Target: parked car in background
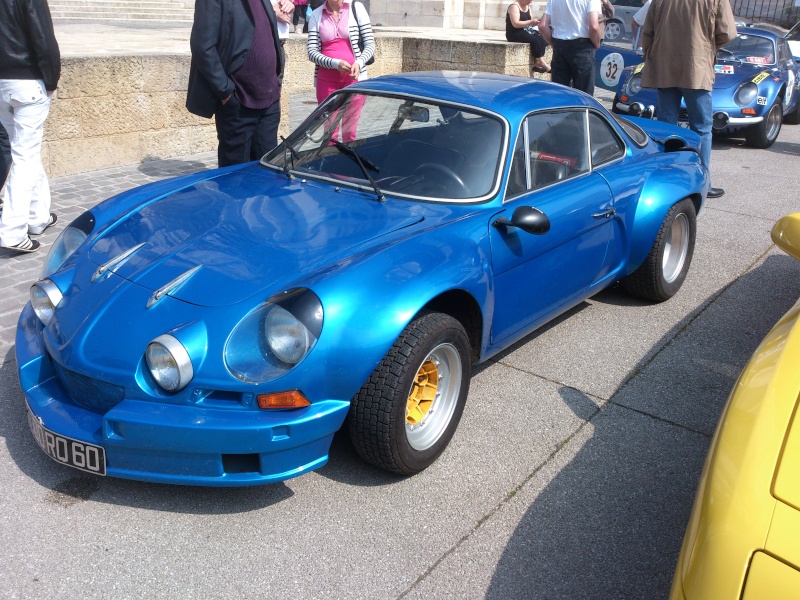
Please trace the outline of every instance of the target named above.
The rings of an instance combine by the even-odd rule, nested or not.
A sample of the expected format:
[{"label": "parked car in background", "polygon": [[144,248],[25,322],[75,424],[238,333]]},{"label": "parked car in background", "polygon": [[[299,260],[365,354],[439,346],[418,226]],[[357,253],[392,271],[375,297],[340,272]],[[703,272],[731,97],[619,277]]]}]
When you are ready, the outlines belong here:
[{"label": "parked car in background", "polygon": [[605,40],[610,41],[615,41],[630,40],[632,37],[632,29],[633,17],[640,8],[644,5],[642,0],[610,0],[614,7],[614,16],[606,22],[605,31]]},{"label": "parked car in background", "polygon": [[[670,595],[671,600],[716,599],[720,600],[798,598],[800,593],[800,367],[800,306],[799,300],[764,338],[734,385],[713,439],[701,476],[696,497],[678,561]],[[800,260],[800,212],[779,219],[772,230],[772,240],[790,256]]]},{"label": "parked car in background", "polygon": [[619,281],[631,293],[651,301],[665,301],[680,289],[692,261],[696,224],[710,181],[697,153],[699,138],[692,132],[652,121],[634,122],[612,115],[593,98],[566,87],[528,78],[462,72],[419,72],[368,79],[334,93],[262,161],[160,182],[127,192],[90,209],[66,228],[55,243],[18,323],[15,353],[33,437],[51,459],[86,472],[147,481],[216,486],[250,485],[285,480],[326,464],[332,436],[344,423],[358,452],[367,461],[390,472],[410,475],[431,465],[447,446],[464,411],[472,368],[590,296]]},{"label": "parked car in background", "polygon": [[[743,136],[749,146],[766,149],[777,140],[783,123],[800,124],[800,63],[795,62],[787,39],[773,32],[751,27],[739,27],[737,37],[718,51],[712,99],[714,115],[714,133],[718,135]],[[633,67],[627,66],[621,75],[612,108],[618,114],[658,116],[657,90],[641,87],[641,78],[647,63],[641,63]],[[679,118],[679,124],[688,128],[688,118],[683,105]]]}]

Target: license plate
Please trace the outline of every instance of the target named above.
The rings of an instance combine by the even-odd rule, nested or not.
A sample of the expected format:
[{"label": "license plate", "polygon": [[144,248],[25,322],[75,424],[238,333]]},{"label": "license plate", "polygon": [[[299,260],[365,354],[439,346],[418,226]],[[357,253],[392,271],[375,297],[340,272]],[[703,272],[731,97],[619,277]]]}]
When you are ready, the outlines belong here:
[{"label": "license plate", "polygon": [[58,462],[83,471],[99,475],[106,475],[106,469],[104,448],[59,435],[45,428],[28,406],[27,413],[29,427],[37,443],[47,455]]},{"label": "license plate", "polygon": [[678,126],[684,128],[689,129],[690,127],[689,122],[687,121],[678,121]]}]

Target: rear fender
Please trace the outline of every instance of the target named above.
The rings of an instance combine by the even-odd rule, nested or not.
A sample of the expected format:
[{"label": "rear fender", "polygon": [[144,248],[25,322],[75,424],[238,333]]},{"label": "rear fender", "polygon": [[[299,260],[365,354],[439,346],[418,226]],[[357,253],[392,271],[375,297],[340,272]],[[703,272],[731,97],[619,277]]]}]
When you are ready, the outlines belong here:
[{"label": "rear fender", "polygon": [[651,249],[666,214],[673,205],[685,198],[690,197],[698,214],[702,205],[702,201],[709,185],[708,174],[697,156],[697,161],[676,163],[658,170],[651,175],[643,187],[637,205],[633,222],[628,275],[636,270],[644,261]]}]

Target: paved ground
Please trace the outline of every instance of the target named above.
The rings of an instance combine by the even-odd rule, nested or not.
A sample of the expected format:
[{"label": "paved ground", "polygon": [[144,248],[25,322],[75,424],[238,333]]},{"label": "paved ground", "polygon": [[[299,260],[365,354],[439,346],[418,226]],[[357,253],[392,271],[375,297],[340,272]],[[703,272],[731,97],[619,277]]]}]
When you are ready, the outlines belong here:
[{"label": "paved ground", "polygon": [[[343,435],[335,440],[328,466],[286,483],[247,489],[196,489],[85,477],[48,459],[35,445],[25,423],[24,398],[18,388],[12,330],[31,283],[36,280],[44,256],[0,257],[0,469],[0,598],[161,598],[276,597],[313,598],[666,598],[702,463],[721,408],[742,366],[770,326],[800,297],[800,265],[774,249],[768,231],[779,216],[798,210],[800,127],[786,126],[772,149],[756,152],[730,140],[714,144],[714,181],[728,190],[726,197],[709,201],[700,217],[694,263],[681,292],[664,305],[640,303],[612,289],[580,305],[477,370],[460,427],[444,456],[423,474],[410,478],[393,477],[361,463]],[[59,224],[41,238],[47,248],[68,220],[113,193],[151,180],[213,166],[213,155],[201,155],[51,180]]]}]

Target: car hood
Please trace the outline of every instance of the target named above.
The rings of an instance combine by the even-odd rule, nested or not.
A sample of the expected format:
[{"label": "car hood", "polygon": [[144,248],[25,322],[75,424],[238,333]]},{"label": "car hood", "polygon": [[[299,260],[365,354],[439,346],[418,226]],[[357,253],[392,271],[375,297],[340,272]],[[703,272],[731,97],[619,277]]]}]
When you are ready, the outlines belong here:
[{"label": "car hood", "polygon": [[[112,263],[110,270],[119,276],[152,290],[162,290],[172,297],[203,306],[225,306],[247,298],[264,289],[289,285],[301,275],[349,256],[358,247],[424,220],[420,204],[404,201],[378,202],[374,195],[315,182],[289,179],[255,164],[246,168],[222,174],[143,202],[132,212],[104,227],[93,242],[88,256],[97,266]],[[119,258],[135,247],[127,258]]]},{"label": "car hood", "polygon": [[[737,61],[720,61],[717,65],[717,72],[715,73],[714,90],[723,90],[732,88],[752,79],[757,75],[763,71],[770,73],[774,67],[769,67],[758,65],[751,65],[747,63],[742,64]],[[720,68],[732,69],[732,73],[719,72]]]}]

